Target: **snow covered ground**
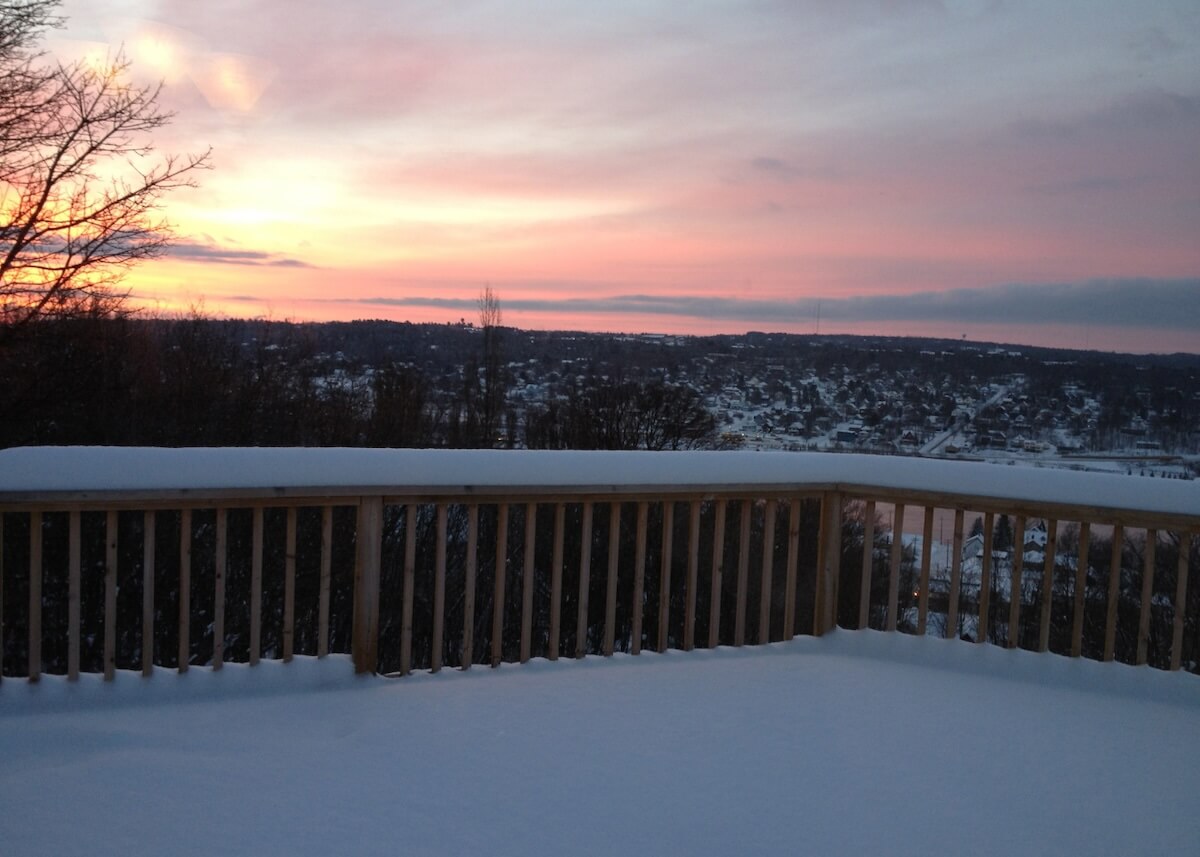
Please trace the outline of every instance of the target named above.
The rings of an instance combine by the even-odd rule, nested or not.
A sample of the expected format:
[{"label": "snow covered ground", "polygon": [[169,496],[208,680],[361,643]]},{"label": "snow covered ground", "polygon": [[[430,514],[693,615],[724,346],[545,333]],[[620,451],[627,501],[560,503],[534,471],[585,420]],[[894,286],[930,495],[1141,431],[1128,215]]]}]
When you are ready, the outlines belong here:
[{"label": "snow covered ground", "polygon": [[149,680],[122,673],[112,685],[84,675],[76,685],[48,676],[37,686],[10,679],[0,685],[0,853],[7,855],[140,854],[931,854],[1195,854],[1200,835],[1194,797],[1200,789],[1200,680],[1196,676],[892,634],[839,631],[829,636],[753,648],[511,666],[392,679],[353,676],[345,657],[158,675]]}]

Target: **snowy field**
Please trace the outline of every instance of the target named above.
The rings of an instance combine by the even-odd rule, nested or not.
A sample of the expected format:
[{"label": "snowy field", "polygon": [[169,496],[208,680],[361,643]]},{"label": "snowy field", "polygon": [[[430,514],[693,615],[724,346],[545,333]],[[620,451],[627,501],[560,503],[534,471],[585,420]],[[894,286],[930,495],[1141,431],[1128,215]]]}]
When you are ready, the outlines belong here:
[{"label": "snowy field", "polygon": [[346,657],[192,671],[182,677],[163,671],[147,681],[127,673],[108,686],[89,674],[73,686],[54,676],[35,686],[13,679],[0,684],[0,853],[7,855],[146,854],[713,854],[1140,854],[1195,854],[1200,840],[1200,680],[1195,676],[891,634],[840,631],[765,647],[513,666],[392,679],[353,676]]}]

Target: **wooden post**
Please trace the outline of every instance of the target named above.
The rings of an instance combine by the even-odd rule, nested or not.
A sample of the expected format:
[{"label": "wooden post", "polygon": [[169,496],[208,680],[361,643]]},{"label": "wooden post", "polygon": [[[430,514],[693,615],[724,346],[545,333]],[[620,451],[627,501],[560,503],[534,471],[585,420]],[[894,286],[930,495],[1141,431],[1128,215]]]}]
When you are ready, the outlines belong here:
[{"label": "wooden post", "polygon": [[984,515],[984,539],[981,569],[976,638],[977,643],[987,643],[988,635],[991,575],[991,570],[993,559],[994,537],[994,514],[989,512]]},{"label": "wooden post", "polygon": [[1157,540],[1157,529],[1147,529],[1146,533],[1138,635],[1136,657],[1135,664],[1140,665],[1147,663],[1150,628],[1151,608],[1153,597],[1153,585],[1154,581]]},{"label": "wooden post", "polygon": [[445,596],[446,574],[447,506],[445,502],[436,504],[436,536],[433,605],[431,651],[431,673],[439,672],[443,664]]},{"label": "wooden post", "polygon": [[287,508],[286,515],[285,546],[285,577],[282,638],[282,660],[286,663],[293,659],[294,649],[296,553],[297,533],[297,508],[293,506]]},{"label": "wooden post", "polygon": [[1074,604],[1072,626],[1071,657],[1079,657],[1082,652],[1082,641],[1086,591],[1089,566],[1090,538],[1090,522],[1084,521],[1080,523],[1079,536],[1079,541],[1075,579]]},{"label": "wooden post", "polygon": [[792,496],[789,500],[789,516],[787,561],[785,576],[785,602],[783,640],[792,640],[796,633],[796,596],[800,527],[800,498]]},{"label": "wooden post", "polygon": [[332,544],[332,507],[324,506],[321,511],[321,532],[320,555],[317,657],[322,658],[327,656],[329,644],[329,626]]},{"label": "wooden post", "polygon": [[888,610],[887,631],[896,631],[898,622],[898,599],[899,593],[900,571],[902,560],[902,547],[903,521],[905,505],[901,502],[894,505],[890,566]]},{"label": "wooden post", "polygon": [[41,665],[42,617],[42,597],[43,565],[42,561],[43,541],[42,525],[43,515],[41,511],[35,511],[30,514],[30,553],[29,568],[30,576],[29,599],[29,627],[28,680],[34,684],[40,679]]},{"label": "wooden post", "polygon": [[630,651],[634,656],[641,653],[644,606],[644,579],[647,544],[648,512],[648,501],[639,501],[637,508],[634,583],[631,610],[631,642]]},{"label": "wooden post", "polygon": [[401,674],[405,676],[411,674],[412,664],[412,646],[415,584],[417,505],[411,502],[405,505],[405,546],[403,574],[401,617]]},{"label": "wooden post", "polygon": [[1187,600],[1187,590],[1191,542],[1191,532],[1180,532],[1179,553],[1177,568],[1177,581],[1174,605],[1173,626],[1170,669],[1175,672],[1181,668],[1181,661],[1183,634]]},{"label": "wooden post", "polygon": [[863,630],[869,626],[869,613],[872,583],[874,559],[874,536],[875,500],[869,500],[866,504],[864,514],[863,554],[861,574],[860,591],[859,616],[858,627]]},{"label": "wooden post", "polygon": [[495,581],[493,603],[493,618],[491,640],[491,665],[496,668],[503,660],[503,635],[505,599],[509,508],[507,504],[500,504],[497,509],[496,549],[494,563],[494,573]]},{"label": "wooden post", "polygon": [[964,524],[964,510],[958,508],[955,513],[951,565],[951,575],[949,599],[947,617],[946,638],[958,638],[957,632],[961,590],[961,573]]},{"label": "wooden post", "polygon": [[1041,614],[1040,618],[1038,651],[1043,652],[1048,651],[1051,619],[1054,572],[1056,561],[1057,533],[1057,520],[1050,519],[1046,521],[1047,531],[1047,540],[1044,561],[1043,573]]},{"label": "wooden post", "polygon": [[178,622],[179,626],[178,639],[177,668],[179,673],[185,673],[188,669],[190,658],[190,611],[192,515],[191,509],[182,509],[180,528],[180,556],[178,614]]},{"label": "wooden post", "polygon": [[687,579],[685,590],[685,614],[683,650],[688,651],[694,648],[698,576],[700,519],[701,505],[699,500],[693,499],[690,503]]},{"label": "wooden post", "polygon": [[663,507],[662,552],[660,575],[658,636],[657,650],[664,653],[667,649],[669,644],[669,620],[670,610],[673,539],[673,531],[674,501],[665,499]]},{"label": "wooden post", "polygon": [[[257,505],[252,511],[252,546],[249,649],[248,661],[251,666],[257,665],[260,659],[261,645],[262,587],[264,541],[264,509]],[[359,572],[356,567],[355,582],[356,593],[359,586]],[[359,524],[363,526],[363,513],[360,508]],[[360,539],[362,531],[360,527],[359,534]]]},{"label": "wooden post", "polygon": [[934,508],[926,505],[924,520],[920,580],[919,584],[918,619],[917,635],[924,636],[926,632],[930,589],[933,529]]},{"label": "wooden post", "polygon": [[531,658],[534,568],[535,564],[536,515],[537,507],[535,503],[527,503],[525,514],[525,537],[522,600],[522,617],[520,651],[520,662],[525,663]]},{"label": "wooden post", "polygon": [[821,635],[837,627],[838,603],[838,587],[840,576],[843,507],[842,496],[839,492],[826,492],[822,497],[818,554],[817,595],[814,608],[814,634]]},{"label": "wooden post", "polygon": [[711,576],[708,647],[715,648],[719,645],[724,552],[726,513],[727,500],[721,499],[716,503],[715,514]]},{"label": "wooden post", "polygon": [[221,670],[224,659],[225,617],[225,605],[227,562],[227,510],[219,507],[216,511],[215,553],[215,576],[213,636],[213,671]]},{"label": "wooden post", "polygon": [[474,624],[476,577],[477,571],[478,517],[478,504],[468,504],[468,539],[465,571],[464,576],[464,604],[463,637],[461,661],[461,669],[466,670],[472,666],[474,654]]},{"label": "wooden post", "polygon": [[618,582],[621,505],[618,501],[610,504],[608,559],[605,618],[604,656],[612,656],[615,645],[615,628]]},{"label": "wooden post", "polygon": [[764,531],[762,549],[762,561],[760,577],[759,634],[758,644],[770,643],[770,619],[773,583],[775,528],[777,512],[777,501],[772,499],[767,501],[764,514]]},{"label": "wooden post", "polygon": [[582,508],[581,539],[581,549],[579,565],[579,581],[575,657],[580,658],[585,657],[587,650],[588,621],[590,588],[591,547],[593,524],[593,502],[585,501]]},{"label": "wooden post", "polygon": [[381,496],[360,497],[356,528],[356,560],[354,582],[352,640],[352,654],[356,673],[374,673],[378,668],[379,605],[382,547],[383,500]]},{"label": "wooden post", "polygon": [[735,612],[735,622],[734,645],[739,647],[744,645],[748,590],[750,537],[752,502],[748,499],[742,499],[740,503],[739,555]]},{"label": "wooden post", "polygon": [[104,679],[110,681],[115,677],[117,608],[118,538],[118,512],[114,509],[109,509],[106,514],[105,596],[104,669]]},{"label": "wooden post", "polygon": [[1108,586],[1108,595],[1106,616],[1105,637],[1103,660],[1107,662],[1113,660],[1115,653],[1115,637],[1118,606],[1120,595],[1120,584],[1123,546],[1123,527],[1118,525],[1113,528],[1111,544],[1112,548]]},{"label": "wooden post", "polygon": [[81,512],[72,509],[69,514],[68,557],[69,555],[68,616],[68,680],[73,681],[78,679],[80,663],[80,614],[81,562]]},{"label": "wooden post", "polygon": [[4,559],[4,513],[0,511],[0,683],[3,683],[4,665],[4,610],[3,587],[5,566]]},{"label": "wooden post", "polygon": [[1020,613],[1023,591],[1024,552],[1026,517],[1018,514],[1015,519],[1013,533],[1014,547],[1011,565],[1007,648],[1015,648],[1019,646],[1020,630]]},{"label": "wooden post", "polygon": [[547,656],[550,661],[558,660],[561,641],[562,575],[564,544],[565,512],[565,504],[559,501],[555,507],[554,531],[553,540],[551,575],[550,629]]},{"label": "wooden post", "polygon": [[155,641],[154,634],[155,545],[156,539],[156,512],[146,510],[143,515],[143,593],[142,616],[142,676],[150,676],[153,671],[153,661]]}]

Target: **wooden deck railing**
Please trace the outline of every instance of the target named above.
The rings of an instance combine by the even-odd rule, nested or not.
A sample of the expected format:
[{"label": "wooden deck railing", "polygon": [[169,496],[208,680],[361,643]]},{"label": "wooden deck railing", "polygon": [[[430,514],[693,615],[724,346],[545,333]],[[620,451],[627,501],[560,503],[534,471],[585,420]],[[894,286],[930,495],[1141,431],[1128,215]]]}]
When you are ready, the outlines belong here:
[{"label": "wooden deck railing", "polygon": [[[0,451],[0,675],[36,681],[42,672],[93,672],[207,665],[349,650],[358,671],[397,672],[529,659],[770,642],[844,626],[959,637],[1064,654],[1198,670],[1198,484],[890,458],[737,453],[591,454],[381,451],[332,451],[329,467],[312,477],[294,462],[321,462],[322,450],[153,451],[146,454],[210,473],[197,483],[153,469],[151,476],[116,478],[139,451],[41,449]],[[1023,549],[1027,523],[1045,526],[1036,569],[995,550],[1004,518]],[[964,559],[968,522],[981,517],[982,548]],[[223,456],[267,462],[268,474],[242,473]],[[906,513],[917,508],[919,541],[906,540]],[[341,485],[329,473],[366,463]],[[78,481],[58,468],[80,468]],[[440,462],[452,471],[434,480]]]}]

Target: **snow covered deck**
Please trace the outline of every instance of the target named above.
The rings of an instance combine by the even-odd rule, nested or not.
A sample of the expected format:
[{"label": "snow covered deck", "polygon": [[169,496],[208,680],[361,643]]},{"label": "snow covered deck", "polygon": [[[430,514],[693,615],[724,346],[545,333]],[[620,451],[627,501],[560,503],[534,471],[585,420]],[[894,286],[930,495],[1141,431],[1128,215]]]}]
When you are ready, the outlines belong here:
[{"label": "snow covered deck", "polygon": [[[0,453],[0,854],[416,853],[1193,854],[1200,832],[1192,798],[1200,784],[1200,678],[1200,557],[1200,483],[869,456],[724,453],[540,453],[500,451],[39,449]],[[1035,518],[1046,534],[1035,561],[995,549],[1008,514],[1018,534]],[[967,513],[982,518],[978,591],[963,590]],[[934,586],[934,519],[950,522],[948,586]],[[920,549],[905,549],[905,508],[919,510]]]},{"label": "snow covered deck", "polygon": [[1194,797],[1200,789],[1200,682],[1192,675],[905,635],[842,631],[767,646],[526,664],[396,679],[354,675],[345,656],[187,672],[156,671],[150,680],[122,672],[110,684],[95,675],[0,684],[0,852],[13,855],[160,854],[809,854],[832,855],[1195,854],[1200,832]]}]

